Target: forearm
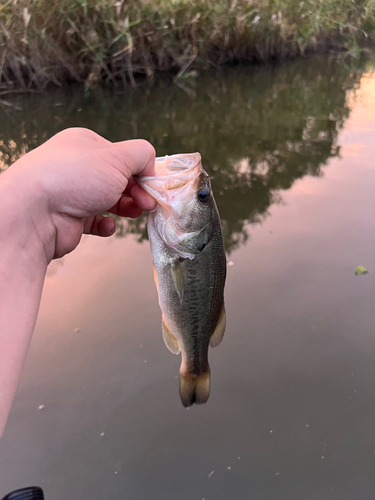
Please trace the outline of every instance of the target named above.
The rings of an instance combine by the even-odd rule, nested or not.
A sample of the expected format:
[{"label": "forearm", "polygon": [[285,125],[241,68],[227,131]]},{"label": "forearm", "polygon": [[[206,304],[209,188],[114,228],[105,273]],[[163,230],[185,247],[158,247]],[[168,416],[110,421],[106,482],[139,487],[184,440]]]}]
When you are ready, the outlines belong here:
[{"label": "forearm", "polygon": [[0,438],[2,434],[22,369],[34,328],[37,316],[47,264],[47,260],[40,239],[33,226],[29,224],[28,211],[32,209],[24,198],[26,193],[17,197],[15,188],[9,175],[2,174],[4,179],[0,178]]}]

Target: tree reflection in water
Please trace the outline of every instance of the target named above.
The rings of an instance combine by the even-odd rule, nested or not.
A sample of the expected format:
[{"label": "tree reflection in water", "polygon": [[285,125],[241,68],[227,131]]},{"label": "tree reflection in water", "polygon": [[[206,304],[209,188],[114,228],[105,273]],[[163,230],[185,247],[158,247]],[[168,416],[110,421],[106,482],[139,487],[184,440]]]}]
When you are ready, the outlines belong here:
[{"label": "tree reflection in water", "polygon": [[[145,138],[154,144],[158,155],[197,151],[201,152],[204,167],[211,176],[213,188],[223,224],[226,249],[228,253],[248,239],[248,225],[260,222],[266,215],[270,205],[279,201],[281,191],[289,188],[295,180],[307,175],[319,176],[328,160],[340,153],[336,143],[338,134],[349,114],[347,95],[358,87],[362,71],[361,67],[349,67],[337,61],[335,56],[298,61],[274,67],[228,68],[225,72],[200,78],[191,92],[184,92],[179,86],[161,83],[152,88],[120,91],[115,89],[87,94],[72,89],[47,95],[16,96],[9,102],[15,107],[0,108],[0,157],[4,169],[25,152],[37,146],[62,129],[71,126],[86,126],[113,141],[135,138]],[[147,237],[145,215],[137,220],[119,221],[118,237],[132,233],[141,240]]]}]

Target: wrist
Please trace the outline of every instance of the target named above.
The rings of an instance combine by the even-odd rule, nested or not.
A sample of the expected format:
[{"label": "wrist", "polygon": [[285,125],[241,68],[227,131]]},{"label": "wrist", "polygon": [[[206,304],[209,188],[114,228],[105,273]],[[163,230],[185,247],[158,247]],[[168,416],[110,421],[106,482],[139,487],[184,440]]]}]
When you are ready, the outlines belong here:
[{"label": "wrist", "polygon": [[47,202],[43,194],[43,186],[35,184],[29,172],[17,168],[17,162],[0,176],[0,244],[3,252],[7,250],[17,253],[17,258],[31,262],[39,268],[45,268],[53,257],[54,237],[53,225],[49,222]]}]

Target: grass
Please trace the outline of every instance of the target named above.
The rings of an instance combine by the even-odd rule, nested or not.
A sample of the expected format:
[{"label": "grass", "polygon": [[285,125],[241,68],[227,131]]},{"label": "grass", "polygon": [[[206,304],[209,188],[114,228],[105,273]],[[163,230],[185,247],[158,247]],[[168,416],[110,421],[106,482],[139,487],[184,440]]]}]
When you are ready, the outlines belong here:
[{"label": "grass", "polygon": [[49,84],[61,85],[77,81],[91,88],[94,84],[111,82],[116,85],[136,85],[136,80],[141,76],[151,79],[162,73],[173,74],[174,78],[182,80],[194,77],[195,72],[212,66],[218,67],[226,63],[280,60],[331,48],[345,49],[356,55],[364,41],[372,41],[375,34],[375,0],[163,0],[2,0],[0,7],[0,85],[4,88],[44,88]]}]

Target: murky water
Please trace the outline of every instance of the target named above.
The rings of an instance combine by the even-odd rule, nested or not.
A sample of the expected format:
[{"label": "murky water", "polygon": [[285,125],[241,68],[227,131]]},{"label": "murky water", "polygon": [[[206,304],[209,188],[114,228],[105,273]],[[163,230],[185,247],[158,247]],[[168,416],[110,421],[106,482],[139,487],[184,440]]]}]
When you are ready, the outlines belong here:
[{"label": "murky water", "polygon": [[[375,76],[369,63],[354,67],[336,62],[334,58],[301,61],[273,68],[237,69],[200,79],[195,88],[160,85],[155,89],[85,95],[74,91],[46,96],[1,96],[12,106],[0,104],[0,148],[4,167],[20,154],[67,126],[88,126],[112,141],[142,136],[155,144],[158,155],[200,150],[205,168],[213,176],[213,186],[222,219],[230,265],[226,289],[227,329],[223,343],[209,353],[212,373],[211,397],[206,405],[183,409],[178,393],[179,358],[168,352],[161,337],[161,318],[152,276],[150,251],[145,232],[145,218],[120,226],[117,239],[85,237],[76,251],[50,266],[34,338],[0,449],[0,497],[12,489],[36,483],[44,488],[47,500],[152,499],[190,500],[247,499],[284,500],[371,499],[375,488],[375,305],[375,166]],[[371,270],[365,277],[353,274],[359,264]]]}]

